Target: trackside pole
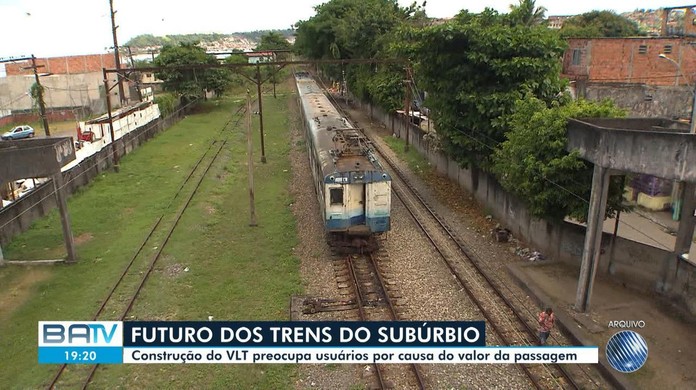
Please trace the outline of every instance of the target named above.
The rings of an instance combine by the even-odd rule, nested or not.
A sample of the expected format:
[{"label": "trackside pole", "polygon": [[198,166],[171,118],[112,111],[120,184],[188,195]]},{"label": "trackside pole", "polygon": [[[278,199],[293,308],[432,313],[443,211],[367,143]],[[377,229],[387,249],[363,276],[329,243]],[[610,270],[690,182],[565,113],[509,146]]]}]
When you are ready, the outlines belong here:
[{"label": "trackside pole", "polygon": [[247,143],[248,165],[248,180],[249,190],[250,212],[250,221],[249,226],[257,226],[255,211],[253,169],[253,157],[252,132],[251,109],[250,93],[247,89],[246,125],[247,127]]}]

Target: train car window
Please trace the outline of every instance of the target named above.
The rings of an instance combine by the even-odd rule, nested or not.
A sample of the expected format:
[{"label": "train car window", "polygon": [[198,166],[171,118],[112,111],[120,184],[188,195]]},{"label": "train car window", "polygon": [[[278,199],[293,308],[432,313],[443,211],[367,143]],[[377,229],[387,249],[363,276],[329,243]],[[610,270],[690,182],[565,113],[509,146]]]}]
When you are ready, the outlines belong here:
[{"label": "train car window", "polygon": [[330,191],[330,204],[333,205],[339,204],[342,205],[343,203],[343,189],[341,188],[331,188]]}]

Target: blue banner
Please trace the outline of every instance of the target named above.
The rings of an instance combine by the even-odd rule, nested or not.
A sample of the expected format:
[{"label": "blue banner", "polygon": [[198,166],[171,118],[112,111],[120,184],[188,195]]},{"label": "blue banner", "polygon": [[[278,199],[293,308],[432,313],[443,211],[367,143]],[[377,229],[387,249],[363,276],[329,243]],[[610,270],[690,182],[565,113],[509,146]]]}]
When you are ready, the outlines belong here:
[{"label": "blue banner", "polygon": [[123,348],[119,347],[39,347],[38,356],[38,363],[44,364],[119,364],[123,363]]}]

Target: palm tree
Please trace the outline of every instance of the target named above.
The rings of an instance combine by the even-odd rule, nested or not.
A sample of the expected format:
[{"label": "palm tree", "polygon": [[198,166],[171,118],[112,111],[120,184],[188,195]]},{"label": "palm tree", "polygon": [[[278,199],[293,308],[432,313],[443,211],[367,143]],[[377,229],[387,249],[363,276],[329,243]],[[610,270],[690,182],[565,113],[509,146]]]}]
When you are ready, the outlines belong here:
[{"label": "palm tree", "polygon": [[530,26],[543,24],[545,21],[545,14],[547,10],[544,6],[536,7],[535,0],[519,0],[519,5],[510,5],[510,16],[512,24],[519,25]]}]

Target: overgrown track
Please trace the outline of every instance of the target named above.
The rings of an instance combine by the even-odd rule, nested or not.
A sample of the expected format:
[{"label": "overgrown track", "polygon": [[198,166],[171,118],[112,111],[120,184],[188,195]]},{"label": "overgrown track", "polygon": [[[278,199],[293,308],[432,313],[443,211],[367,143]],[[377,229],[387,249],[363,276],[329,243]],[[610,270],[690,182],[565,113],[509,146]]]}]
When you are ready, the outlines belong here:
[{"label": "overgrown track", "polygon": [[[393,161],[383,152],[378,144],[373,142],[374,147],[393,172],[392,179],[393,192],[402,202],[426,237],[431,243],[463,289],[479,309],[504,346],[528,346],[537,345],[537,331],[506,297],[469,252],[443,220],[421,196]],[[519,364],[521,369],[537,389],[566,389],[595,388],[600,387],[583,371],[577,366],[577,377],[584,375],[586,382],[581,385],[577,383],[565,367],[559,364],[537,365]]]},{"label": "overgrown track", "polygon": [[[351,289],[357,309],[359,321],[394,321],[400,319],[389,290],[380,270],[379,259],[387,255],[380,250],[376,253],[360,255],[348,255],[340,261],[335,261],[335,273],[341,287]],[[386,371],[393,371],[397,368],[392,365],[388,367],[373,363],[374,372],[379,389],[391,389],[395,385],[387,379],[391,375]],[[412,374],[412,382],[420,389],[425,389],[423,378],[417,365],[408,363],[409,370]]]},{"label": "overgrown track", "polygon": [[[127,316],[154,268],[177,225],[213,164],[229,139],[229,134],[220,139],[234,120],[232,128],[236,128],[246,112],[245,105],[241,105],[233,114],[230,120],[226,123],[195,164],[170,201],[165,210],[158,218],[139,247],[133,255],[92,318],[92,321],[105,321],[110,320],[123,321]],[[79,376],[83,378],[80,388],[86,390],[100,365],[84,366],[74,366],[66,372],[67,365],[63,363],[48,386],[48,389],[55,389],[59,383],[68,388],[78,387]],[[177,211],[168,229],[158,229],[165,218],[169,209],[198,171],[198,181],[194,183],[187,198]],[[148,262],[142,250],[147,246],[157,247],[156,251]],[[214,154],[209,158],[204,168],[200,165],[214,149]],[[64,381],[63,375],[69,371],[72,378]],[[164,233],[160,241],[156,238]]]}]

